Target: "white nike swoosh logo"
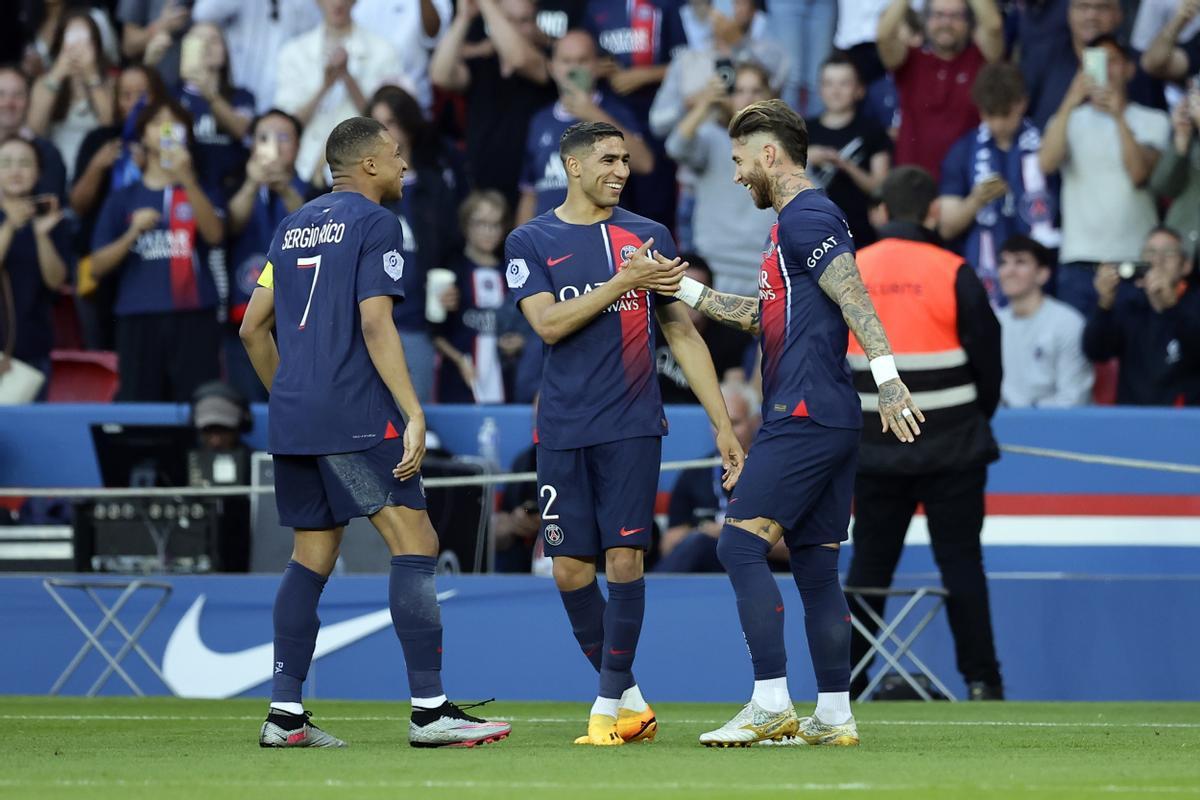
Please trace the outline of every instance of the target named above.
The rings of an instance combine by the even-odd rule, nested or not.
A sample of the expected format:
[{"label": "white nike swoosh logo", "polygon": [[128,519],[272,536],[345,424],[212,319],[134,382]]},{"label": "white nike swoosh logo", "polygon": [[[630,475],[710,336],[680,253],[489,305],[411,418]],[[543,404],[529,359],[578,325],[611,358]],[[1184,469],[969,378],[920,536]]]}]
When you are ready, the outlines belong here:
[{"label": "white nike swoosh logo", "polygon": [[[271,679],[273,670],[273,641],[234,652],[216,652],[206,646],[200,636],[199,621],[206,599],[206,595],[200,595],[180,620],[169,638],[163,655],[162,670],[169,688],[178,696],[188,698],[222,699],[233,697]],[[317,638],[313,660],[345,647],[391,625],[390,609],[384,609],[321,627]],[[442,602],[456,596],[457,589],[437,593],[437,601]]]}]

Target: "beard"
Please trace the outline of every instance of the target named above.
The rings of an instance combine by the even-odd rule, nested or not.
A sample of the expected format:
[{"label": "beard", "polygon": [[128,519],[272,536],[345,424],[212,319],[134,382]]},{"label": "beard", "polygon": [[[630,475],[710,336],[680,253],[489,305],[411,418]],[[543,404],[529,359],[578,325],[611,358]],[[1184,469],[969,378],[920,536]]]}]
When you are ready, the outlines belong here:
[{"label": "beard", "polygon": [[773,208],[773,200],[770,182],[764,171],[760,167],[747,176],[748,184],[754,203],[758,209]]}]

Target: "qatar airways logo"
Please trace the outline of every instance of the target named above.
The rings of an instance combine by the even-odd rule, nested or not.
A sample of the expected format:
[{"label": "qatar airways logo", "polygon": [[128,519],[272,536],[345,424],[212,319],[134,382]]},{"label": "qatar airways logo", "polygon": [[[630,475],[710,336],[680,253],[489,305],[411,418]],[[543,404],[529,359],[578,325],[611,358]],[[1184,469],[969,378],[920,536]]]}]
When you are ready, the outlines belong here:
[{"label": "qatar airways logo", "polygon": [[760,270],[759,291],[759,297],[760,301],[775,300],[777,296],[774,288],[771,284],[766,269]]},{"label": "qatar airways logo", "polygon": [[[642,295],[637,289],[631,289],[606,308],[603,313],[633,311],[642,311]],[[563,302],[587,294],[602,286],[605,282],[585,283],[582,289],[573,285],[565,285],[559,290],[558,301]]]},{"label": "qatar airways logo", "polygon": [[652,48],[649,30],[644,28],[632,28],[626,27],[602,31],[599,37],[599,42],[602,50],[613,55],[622,55],[649,52]]}]

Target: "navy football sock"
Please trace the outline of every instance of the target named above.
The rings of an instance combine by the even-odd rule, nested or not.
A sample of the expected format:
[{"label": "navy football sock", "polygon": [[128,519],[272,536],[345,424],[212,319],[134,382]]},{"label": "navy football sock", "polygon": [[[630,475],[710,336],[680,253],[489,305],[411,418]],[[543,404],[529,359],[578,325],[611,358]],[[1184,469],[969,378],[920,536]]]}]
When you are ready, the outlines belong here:
[{"label": "navy football sock", "polygon": [[274,662],[271,701],[285,703],[300,703],[303,683],[309,670],[320,624],[317,608],[327,578],[294,561],[289,561],[277,591],[273,613],[274,637]]},{"label": "navy football sock", "polygon": [[609,595],[607,607],[604,614],[604,638],[600,672],[599,697],[619,699],[625,690],[633,685],[632,667],[643,622],[645,606],[645,583],[643,577],[630,582],[620,583],[610,581],[608,585]]},{"label": "navy football sock", "polygon": [[790,556],[791,568],[804,605],[806,633],[819,693],[848,692],[850,684],[850,651],[851,629],[849,609],[839,580],[838,569],[839,550],[821,546],[806,546],[793,551]]},{"label": "navy football sock", "polygon": [[415,698],[435,698],[444,694],[441,681],[442,645],[443,630],[436,596],[435,577],[436,558],[430,556],[402,555],[392,557],[389,585],[389,604],[395,631],[403,648],[411,696]]},{"label": "navy football sock", "polygon": [[569,591],[559,591],[575,637],[584,655],[598,672],[600,672],[604,641],[604,622],[606,603],[597,582],[593,580],[590,584],[582,588]]},{"label": "navy football sock", "polygon": [[735,592],[739,617],[751,656],[756,682],[786,676],[786,654],[784,640],[784,618],[782,597],[767,562],[770,545],[763,539],[741,528],[725,524],[719,537],[717,551]]}]

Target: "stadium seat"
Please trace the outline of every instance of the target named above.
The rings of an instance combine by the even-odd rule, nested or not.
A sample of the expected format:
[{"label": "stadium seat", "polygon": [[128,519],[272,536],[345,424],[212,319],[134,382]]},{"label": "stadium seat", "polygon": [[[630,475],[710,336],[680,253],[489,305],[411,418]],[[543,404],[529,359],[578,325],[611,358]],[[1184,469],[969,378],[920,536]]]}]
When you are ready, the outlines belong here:
[{"label": "stadium seat", "polygon": [[74,289],[65,285],[58,293],[52,308],[52,320],[54,335],[54,348],[62,350],[80,350],[84,348],[82,329],[75,304]]},{"label": "stadium seat", "polygon": [[116,353],[104,351],[54,350],[51,354],[51,376],[47,401],[61,403],[95,402],[104,403],[112,402],[117,392],[119,381]]},{"label": "stadium seat", "polygon": [[1095,376],[1093,390],[1093,403],[1100,405],[1114,405],[1116,401],[1117,384],[1119,367],[1118,358],[1095,364]]}]

